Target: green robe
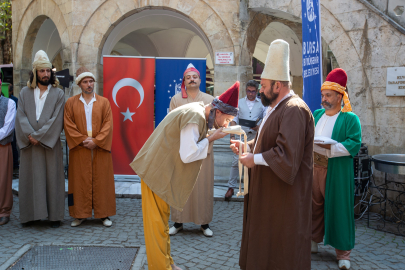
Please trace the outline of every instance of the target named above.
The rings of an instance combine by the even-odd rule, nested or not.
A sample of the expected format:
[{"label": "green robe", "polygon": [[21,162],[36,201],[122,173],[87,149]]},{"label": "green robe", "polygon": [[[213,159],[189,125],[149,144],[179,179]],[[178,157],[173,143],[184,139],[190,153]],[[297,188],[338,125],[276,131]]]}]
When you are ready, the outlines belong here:
[{"label": "green robe", "polygon": [[[340,250],[350,250],[354,248],[355,240],[354,203],[354,178],[353,157],[359,152],[361,145],[361,126],[359,118],[353,112],[341,112],[338,117],[334,126],[332,134],[332,138],[343,145],[351,155],[349,156],[337,157],[333,158],[329,158],[326,181],[324,214],[325,230],[324,244],[329,245]],[[324,108],[314,111],[315,126],[325,112]]]}]

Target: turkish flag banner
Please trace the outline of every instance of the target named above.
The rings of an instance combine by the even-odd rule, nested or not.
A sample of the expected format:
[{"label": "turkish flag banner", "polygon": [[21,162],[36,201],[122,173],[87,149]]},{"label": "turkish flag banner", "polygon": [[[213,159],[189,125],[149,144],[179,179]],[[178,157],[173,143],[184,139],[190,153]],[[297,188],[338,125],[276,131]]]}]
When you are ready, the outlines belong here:
[{"label": "turkish flag banner", "polygon": [[111,150],[115,175],[136,175],[129,165],[152,133],[154,129],[154,92],[155,70],[155,58],[149,58],[125,57],[103,56],[103,88],[104,96],[110,101],[113,117],[113,135],[112,150]]}]

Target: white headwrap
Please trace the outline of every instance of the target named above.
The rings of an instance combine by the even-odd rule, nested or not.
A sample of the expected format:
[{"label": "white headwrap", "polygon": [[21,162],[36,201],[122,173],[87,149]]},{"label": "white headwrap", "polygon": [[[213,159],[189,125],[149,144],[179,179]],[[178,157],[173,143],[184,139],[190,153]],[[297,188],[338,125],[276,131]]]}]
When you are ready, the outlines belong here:
[{"label": "white headwrap", "polygon": [[[36,54],[34,58],[33,65],[33,71],[32,69],[33,75],[33,80],[31,84],[29,79],[28,83],[27,81],[27,86],[31,88],[36,88],[37,84],[36,71],[42,69],[48,69],[46,68],[52,69],[52,64],[51,64],[47,55],[43,50],[39,50]],[[51,86],[56,87],[59,85],[59,81],[55,76],[55,83]]]}]

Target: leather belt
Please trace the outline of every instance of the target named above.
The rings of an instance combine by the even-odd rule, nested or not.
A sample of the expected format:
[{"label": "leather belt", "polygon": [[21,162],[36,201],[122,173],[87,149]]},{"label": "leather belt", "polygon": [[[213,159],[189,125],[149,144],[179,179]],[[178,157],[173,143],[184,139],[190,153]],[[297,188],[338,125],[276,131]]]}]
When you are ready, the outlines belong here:
[{"label": "leather belt", "polygon": [[12,143],[8,143],[4,145],[0,144],[0,147],[5,147],[10,145]]},{"label": "leather belt", "polygon": [[316,152],[314,152],[314,164],[316,164],[323,167],[327,168],[328,166],[328,157],[323,155]]}]

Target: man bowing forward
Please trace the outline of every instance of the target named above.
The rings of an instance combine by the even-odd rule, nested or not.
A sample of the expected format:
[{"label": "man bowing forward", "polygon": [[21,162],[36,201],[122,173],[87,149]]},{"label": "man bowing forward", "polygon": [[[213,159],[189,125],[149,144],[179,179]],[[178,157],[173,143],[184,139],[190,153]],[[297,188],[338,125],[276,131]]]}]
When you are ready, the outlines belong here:
[{"label": "man bowing forward", "polygon": [[69,155],[70,159],[68,181],[69,179],[68,202],[70,215],[76,219],[71,224],[72,227],[79,226],[85,219],[92,216],[92,211],[94,208],[94,217],[102,220],[104,226],[110,227],[113,224],[109,217],[116,214],[116,208],[114,178],[111,150],[113,130],[112,114],[109,100],[94,93],[94,88],[95,76],[84,67],[82,67],[77,70],[75,83],[83,90],[81,94],[69,98],[65,105],[64,122],[65,134],[70,151]]}]

